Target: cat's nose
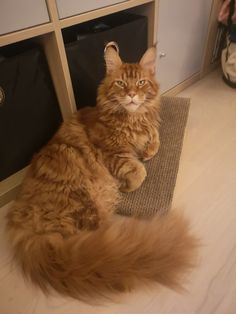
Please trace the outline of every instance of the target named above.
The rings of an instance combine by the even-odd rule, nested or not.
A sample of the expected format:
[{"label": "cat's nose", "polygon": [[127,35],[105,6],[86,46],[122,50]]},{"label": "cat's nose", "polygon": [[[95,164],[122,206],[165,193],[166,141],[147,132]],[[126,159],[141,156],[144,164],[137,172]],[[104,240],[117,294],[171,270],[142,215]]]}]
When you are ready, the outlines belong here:
[{"label": "cat's nose", "polygon": [[136,94],[137,93],[133,90],[130,90],[128,93],[128,97],[129,95],[132,99]]}]

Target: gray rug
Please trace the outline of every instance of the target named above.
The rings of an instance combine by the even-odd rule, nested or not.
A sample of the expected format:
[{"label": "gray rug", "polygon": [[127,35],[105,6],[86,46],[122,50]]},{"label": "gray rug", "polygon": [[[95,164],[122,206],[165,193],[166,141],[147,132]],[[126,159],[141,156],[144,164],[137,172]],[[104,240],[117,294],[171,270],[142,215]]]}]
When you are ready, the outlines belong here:
[{"label": "gray rug", "polygon": [[161,114],[160,141],[161,143],[159,151],[156,156],[146,163],[147,174],[147,178],[139,189],[133,192],[125,194],[122,194],[122,201],[118,209],[118,213],[127,216],[142,216],[146,217],[154,215],[158,211],[166,212],[170,208],[177,176],[184,135],[190,104],[190,99],[186,98],[170,97],[161,97]]}]

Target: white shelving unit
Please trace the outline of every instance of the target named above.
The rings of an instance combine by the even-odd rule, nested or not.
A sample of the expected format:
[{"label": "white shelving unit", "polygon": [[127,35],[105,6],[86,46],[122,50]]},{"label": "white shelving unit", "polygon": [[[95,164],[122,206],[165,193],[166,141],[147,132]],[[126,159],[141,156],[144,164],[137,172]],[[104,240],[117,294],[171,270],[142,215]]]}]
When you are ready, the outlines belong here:
[{"label": "white shelving unit", "polygon": [[[32,0],[24,0],[20,1],[22,9],[18,10],[19,16],[19,20],[14,20],[14,15],[11,10],[16,10],[16,1],[12,0],[1,0],[0,22],[0,26],[4,24],[1,29],[5,32],[9,33],[0,33],[0,47],[19,42],[28,39],[34,40],[41,44],[44,49],[60,107],[64,120],[68,119],[76,109],[74,95],[66,55],[62,34],[62,30],[68,27],[114,13],[124,11],[130,11],[130,12],[144,15],[148,17],[148,42],[149,46],[156,42],[157,34],[157,30],[158,0],[101,0],[98,7],[98,1],[92,0],[91,3],[94,3],[94,7],[88,6],[78,10],[78,5],[79,1],[69,0],[35,0],[32,8]],[[1,182],[0,183],[0,207],[14,197],[17,190],[24,176],[25,168]],[[203,61],[203,65],[202,74],[209,66],[209,53],[205,53],[206,58]],[[211,30],[215,24],[211,22],[214,16],[210,18],[210,27],[208,39],[212,41],[214,37]],[[207,42],[205,50],[211,48],[212,44]],[[65,11],[67,6],[70,6],[70,10]],[[213,6],[218,0],[213,0]],[[32,26],[32,17],[35,22]],[[74,4],[75,10],[71,10]],[[40,17],[33,17],[38,14]],[[25,29],[18,29],[23,27]],[[23,19],[24,25],[22,23]]]},{"label": "white shelving unit", "polygon": [[[60,107],[64,120],[68,119],[76,109],[74,95],[68,65],[62,34],[62,30],[68,27],[114,13],[127,10],[134,12],[141,13],[148,17],[148,42],[150,46],[155,42],[156,34],[156,15],[158,2],[154,0],[130,0],[126,1],[116,0],[106,0],[100,1],[100,8],[98,8],[97,1],[93,1],[95,6],[93,10],[87,11],[85,7],[81,14],[78,9],[78,1],[71,1],[61,0],[57,2],[56,0],[34,0],[34,8],[30,7],[30,15],[27,6],[31,0],[22,0],[19,21],[11,22],[13,14],[10,10],[15,10],[15,0],[3,0],[3,6],[1,6],[0,20],[2,15],[4,19],[1,23],[10,23],[1,28],[12,31],[5,34],[0,35],[0,47],[19,42],[27,39],[31,39],[41,44],[44,49]],[[21,170],[1,182],[0,183],[0,206],[6,203],[13,198],[24,176],[26,169]],[[58,6],[61,5],[61,16],[63,16],[63,7],[66,11],[66,6],[70,5],[70,10],[74,3],[75,12],[70,11],[71,16],[60,18],[59,13]],[[32,19],[27,20],[29,15],[33,16],[38,13],[41,16],[34,20],[36,25],[32,26]],[[22,19],[24,22],[24,29],[19,29],[20,25],[22,26]]]}]

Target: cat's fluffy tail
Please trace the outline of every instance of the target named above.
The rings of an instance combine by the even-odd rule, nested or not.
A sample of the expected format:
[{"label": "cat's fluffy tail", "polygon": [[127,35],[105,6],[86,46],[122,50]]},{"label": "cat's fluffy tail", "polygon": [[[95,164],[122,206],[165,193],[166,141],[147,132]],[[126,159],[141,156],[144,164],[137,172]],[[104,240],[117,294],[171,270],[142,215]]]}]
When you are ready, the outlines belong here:
[{"label": "cat's fluffy tail", "polygon": [[187,223],[182,216],[174,212],[162,217],[158,217],[147,221],[131,218],[122,218],[107,226],[100,227],[97,231],[85,232],[64,240],[59,234],[37,235],[21,230],[10,230],[11,240],[14,247],[15,256],[26,276],[42,288],[46,292],[53,288],[60,293],[79,299],[86,299],[107,296],[112,292],[130,290],[138,284],[154,281],[173,288],[180,286],[181,273],[193,267],[195,249],[197,245],[197,241],[189,232]]}]

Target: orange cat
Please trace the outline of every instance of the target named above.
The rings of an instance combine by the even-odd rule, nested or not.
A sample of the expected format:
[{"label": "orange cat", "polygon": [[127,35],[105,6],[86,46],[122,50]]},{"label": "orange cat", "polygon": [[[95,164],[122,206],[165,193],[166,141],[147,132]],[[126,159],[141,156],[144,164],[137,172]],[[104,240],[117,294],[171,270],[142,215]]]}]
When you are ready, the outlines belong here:
[{"label": "orange cat", "polygon": [[159,121],[159,106],[158,85],[154,79],[156,50],[154,47],[148,49],[138,64],[123,64],[114,47],[108,47],[105,52],[107,74],[99,88],[96,108],[85,108],[76,113],[69,122],[65,122],[50,142],[34,157],[17,199],[7,217],[7,230],[15,259],[26,276],[46,292],[52,288],[62,294],[80,299],[89,299],[114,292],[129,290],[143,282],[154,281],[172,287],[179,286],[181,273],[192,266],[192,259],[196,242],[194,237],[189,234],[188,225],[181,215],[173,213],[147,220],[120,217],[114,213],[119,200],[119,190],[127,192],[135,190],[141,185],[147,174],[142,161],[151,158],[157,153],[159,145],[158,127]]}]

